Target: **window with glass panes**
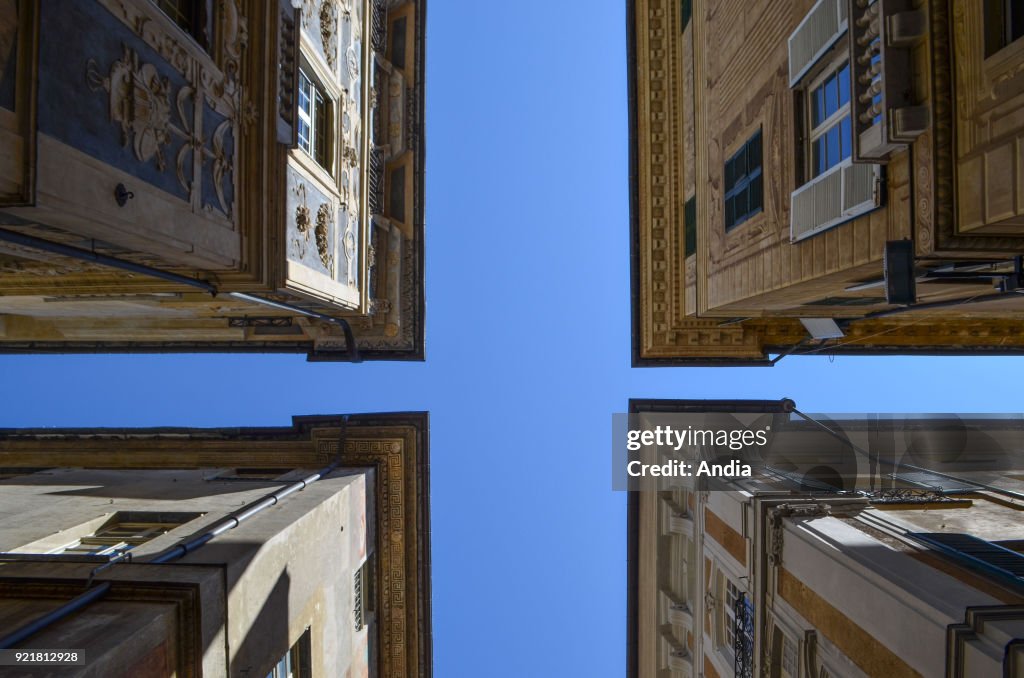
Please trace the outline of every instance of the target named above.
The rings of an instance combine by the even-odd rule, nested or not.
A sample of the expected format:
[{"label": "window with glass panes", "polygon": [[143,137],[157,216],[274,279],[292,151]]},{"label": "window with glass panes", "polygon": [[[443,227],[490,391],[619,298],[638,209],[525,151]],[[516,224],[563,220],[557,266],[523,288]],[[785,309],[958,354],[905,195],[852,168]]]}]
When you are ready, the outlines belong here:
[{"label": "window with glass panes", "polygon": [[308,678],[312,675],[311,666],[311,630],[307,628],[296,644],[280,659],[267,675],[266,678]]},{"label": "window with glass panes", "polygon": [[783,636],[783,646],[781,664],[782,671],[785,678],[798,678],[798,663],[797,644],[787,636]]},{"label": "window with glass panes", "polygon": [[330,154],[330,102],[316,82],[304,69],[299,70],[298,115],[298,125],[297,134],[299,147],[314,159],[322,167],[329,172],[331,171]]},{"label": "window with glass panes", "polygon": [[725,644],[730,650],[735,647],[736,606],[737,602],[740,598],[741,594],[737,586],[730,580],[726,577],[725,582],[724,631]]},{"label": "window with glass panes", "polygon": [[118,521],[96,530],[93,534],[81,537],[75,542],[60,548],[56,553],[61,553],[87,555],[110,555],[131,549],[171,530],[178,526],[178,523],[158,523],[154,522]]},{"label": "window with glass panes", "polygon": [[762,159],[762,134],[760,128],[724,165],[724,182],[725,192],[724,201],[725,227],[728,231],[763,210]]},{"label": "window with glass panes", "polygon": [[836,166],[851,155],[852,145],[850,94],[850,70],[848,61],[844,61],[839,65],[830,69],[811,86],[808,97],[810,153],[810,175],[815,178]]}]

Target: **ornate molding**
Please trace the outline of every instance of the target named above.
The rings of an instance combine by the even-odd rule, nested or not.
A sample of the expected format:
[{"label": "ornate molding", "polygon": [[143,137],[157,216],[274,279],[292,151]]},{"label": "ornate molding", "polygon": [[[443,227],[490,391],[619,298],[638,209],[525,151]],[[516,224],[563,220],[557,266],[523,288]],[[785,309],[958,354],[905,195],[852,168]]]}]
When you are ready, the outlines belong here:
[{"label": "ornate molding", "polygon": [[168,78],[162,77],[154,65],[140,62],[138,53],[124,45],[123,57],[110,65],[109,74],[104,78],[96,61],[90,58],[87,64],[86,82],[92,91],[105,90],[109,95],[109,121],[120,124],[123,146],[131,145],[137,159],[145,164],[153,159],[158,170],[163,171],[167,165],[162,149],[170,143],[170,82]]},{"label": "ornate molding", "polygon": [[325,59],[332,70],[336,69],[338,46],[338,8],[333,0],[322,0],[319,12],[319,28]]},{"label": "ornate molding", "polygon": [[296,194],[301,196],[303,202],[296,207],[295,220],[297,232],[304,234],[306,240],[308,241],[312,223],[308,206],[306,204],[306,192],[304,184],[300,184],[295,191]]},{"label": "ornate molding", "polygon": [[220,23],[219,27],[222,37],[222,65],[224,74],[229,82],[236,83],[240,82],[242,58],[245,50],[248,45],[248,23],[239,5],[239,0],[220,0]]},{"label": "ornate molding", "polygon": [[334,211],[330,203],[326,202],[320,204],[317,212],[315,230],[314,230],[317,249],[320,259],[326,269],[330,272],[333,268],[333,255],[330,251],[329,231],[331,222],[334,220]]},{"label": "ornate molding", "polygon": [[[237,129],[255,121],[255,107],[242,96],[240,79],[244,57],[248,44],[248,23],[239,0],[217,0],[217,41],[209,54],[190,41],[184,40],[179,31],[155,5],[124,0],[100,0],[101,4],[124,24],[131,32],[159,54],[169,67],[178,72],[186,82],[173,94],[170,78],[160,74],[158,64],[142,63],[136,51],[126,44],[124,56],[110,66],[108,76],[101,75],[101,68],[93,58],[87,61],[86,75],[88,86],[95,91],[103,88],[110,94],[110,119],[121,124],[123,143],[132,145],[136,158],[143,162],[155,161],[158,170],[164,171],[168,163],[163,151],[175,136],[185,140],[174,160],[176,177],[195,209],[209,214],[217,209],[230,220],[234,220],[234,206],[225,189],[225,180],[234,183],[237,154]],[[208,160],[215,195],[203,197],[201,174]],[[206,109],[223,118],[212,130],[202,128]],[[237,186],[233,186],[232,195],[238,195]],[[172,111],[177,113],[177,120],[172,120]]]},{"label": "ornate molding", "polygon": [[350,214],[345,217],[345,230],[342,240],[342,250],[346,259],[346,281],[349,286],[353,286],[357,282],[356,259],[356,250],[357,240],[355,230],[357,226],[357,219]]},{"label": "ornate molding", "polygon": [[[414,596],[424,584],[416,579],[417,559],[415,537],[416,513],[416,497],[410,494],[415,474],[414,466],[415,454],[409,448],[409,441],[356,439],[347,441],[343,457],[346,465],[375,467],[377,471],[377,552],[379,566],[377,584],[380,643],[380,676],[410,676],[409,658],[417,654],[415,643],[419,630],[406,625],[414,617],[417,603]],[[337,437],[329,434],[317,444],[318,457],[325,462],[336,457],[338,446]]]},{"label": "ornate molding", "polygon": [[805,518],[830,515],[832,509],[828,504],[810,503],[804,503],[792,504],[784,503],[770,509],[767,516],[767,554],[769,566],[778,567],[782,565],[784,524],[784,519],[790,517]]}]

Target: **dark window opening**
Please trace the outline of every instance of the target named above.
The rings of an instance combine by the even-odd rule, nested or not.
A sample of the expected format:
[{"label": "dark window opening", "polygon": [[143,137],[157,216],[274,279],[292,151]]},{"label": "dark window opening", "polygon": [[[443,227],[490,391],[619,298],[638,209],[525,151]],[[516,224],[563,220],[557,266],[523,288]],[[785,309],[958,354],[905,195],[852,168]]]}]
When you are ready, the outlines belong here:
[{"label": "dark window opening", "polygon": [[725,223],[726,230],[732,229],[763,210],[762,149],[762,133],[760,129],[725,163],[724,175],[725,197],[724,201]]},{"label": "dark window opening", "polygon": [[273,482],[295,470],[294,468],[277,468],[251,467],[249,468],[236,468],[211,477],[207,477],[206,480],[211,481],[242,481]]},{"label": "dark window opening", "polygon": [[212,2],[208,0],[153,0],[159,9],[170,18],[181,28],[195,39],[206,51],[213,45],[212,35],[213,23]]},{"label": "dark window opening", "polygon": [[1019,0],[986,0],[984,7],[984,22],[985,58],[989,57],[1010,44],[1024,36],[1024,6],[1020,5]]},{"label": "dark window opening", "polygon": [[685,31],[690,21],[692,13],[692,0],[681,0],[681,31]]},{"label": "dark window opening", "polygon": [[403,16],[392,22],[390,34],[391,49],[390,58],[391,63],[396,67],[404,71],[406,68],[406,52],[407,18]]},{"label": "dark window opening", "polygon": [[393,169],[390,174],[389,183],[389,198],[388,202],[389,208],[389,217],[403,223],[405,222],[405,166],[402,165]]},{"label": "dark window opening", "polygon": [[687,257],[696,253],[696,207],[695,198],[691,198],[685,202],[684,211],[684,255]]}]

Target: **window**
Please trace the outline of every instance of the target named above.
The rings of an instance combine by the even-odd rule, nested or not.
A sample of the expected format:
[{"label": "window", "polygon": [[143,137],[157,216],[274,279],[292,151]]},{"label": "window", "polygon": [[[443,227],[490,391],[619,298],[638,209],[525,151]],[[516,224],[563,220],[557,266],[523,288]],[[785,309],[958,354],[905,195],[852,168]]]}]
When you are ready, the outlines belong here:
[{"label": "window", "polygon": [[354,601],[353,610],[355,631],[361,631],[365,624],[364,605],[364,570],[366,566],[365,563],[354,573],[353,586],[353,597]]},{"label": "window", "polygon": [[741,596],[739,589],[733,583],[730,579],[725,578],[725,586],[724,627],[724,637],[726,646],[731,652],[736,645],[736,606]]},{"label": "window", "polygon": [[781,666],[784,678],[798,678],[798,661],[797,644],[787,636],[783,636],[783,642]]},{"label": "window", "polygon": [[696,252],[696,219],[695,198],[691,198],[685,202],[684,211],[684,256],[690,256]]},{"label": "window", "polygon": [[[880,165],[854,161],[854,142],[859,139],[864,151],[864,131],[855,129],[852,61],[848,41],[839,40],[847,33],[846,3],[835,0],[819,0],[790,38],[790,57],[791,87],[796,90],[798,135],[794,141],[797,161],[797,185],[791,194],[790,225],[790,241],[796,242],[823,232],[864,214],[880,206],[884,192]],[[871,127],[877,132],[884,127],[880,89],[869,108],[875,117]],[[872,63],[877,57],[877,50],[869,49]]]},{"label": "window", "polygon": [[762,134],[760,128],[725,164],[724,176],[725,190],[725,227],[728,231],[763,210],[762,163]]},{"label": "window", "polygon": [[692,0],[681,0],[681,6],[680,10],[681,16],[681,31],[685,31],[690,21],[692,13]]},{"label": "window", "polygon": [[308,627],[297,642],[290,649],[274,666],[265,678],[309,678],[311,674],[311,633]]},{"label": "window", "polygon": [[159,515],[133,515],[129,512],[116,514],[93,532],[79,537],[74,541],[48,551],[51,554],[95,555],[110,556],[134,548],[170,531],[186,522],[202,515],[198,513]]},{"label": "window", "polygon": [[204,0],[153,0],[156,5],[181,28],[190,35],[206,50],[212,45],[211,32],[212,24],[210,10],[210,4]]},{"label": "window", "polygon": [[331,142],[330,123],[331,103],[323,89],[308,73],[305,69],[299,69],[298,115],[298,127],[297,131],[299,147],[314,159],[316,163],[329,172],[333,171],[330,154]]},{"label": "window", "polygon": [[850,69],[847,60],[837,66],[829,69],[811,85],[807,99],[809,119],[808,124],[810,147],[809,160],[809,176],[818,177],[850,156],[852,147],[850,104]]},{"label": "window", "polygon": [[1019,0],[985,0],[984,12],[985,52],[986,58],[1024,36],[1024,7],[1020,6]]}]

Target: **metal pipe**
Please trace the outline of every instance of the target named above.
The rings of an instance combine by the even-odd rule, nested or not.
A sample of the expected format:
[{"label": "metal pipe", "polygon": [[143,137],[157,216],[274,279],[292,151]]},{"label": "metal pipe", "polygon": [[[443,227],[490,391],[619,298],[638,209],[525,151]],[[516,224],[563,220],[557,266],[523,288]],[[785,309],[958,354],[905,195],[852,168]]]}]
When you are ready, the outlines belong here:
[{"label": "metal pipe", "polygon": [[26,624],[0,639],[0,649],[11,649],[36,633],[57,621],[77,611],[104,596],[109,590],[111,586],[110,582],[104,582],[87,590],[83,593],[59,607],[33,621]]},{"label": "metal pipe", "polygon": [[916,304],[909,306],[873,312],[865,315],[857,320],[866,320],[900,314],[918,310],[924,310],[962,305],[982,303],[1006,298],[1019,293],[1013,291],[1005,291],[963,299],[948,300]]},{"label": "metal pipe", "polygon": [[350,324],[344,318],[332,316],[309,310],[283,302],[266,299],[248,293],[232,292],[227,294],[238,299],[288,311],[314,318],[337,325],[341,328],[345,337],[347,351],[351,362],[357,363],[362,361]]},{"label": "metal pipe", "polygon": [[[199,548],[220,534],[236,527],[242,522],[264,509],[274,505],[289,495],[305,488],[336,469],[341,464],[341,455],[347,435],[347,415],[342,420],[339,442],[338,455],[331,464],[316,472],[244,507],[234,514],[219,521],[200,535],[164,551],[145,563],[163,564],[172,562]],[[111,582],[104,582],[89,589],[60,607],[17,629],[0,640],[0,649],[8,649],[58,621],[103,597],[110,590]],[[89,584],[96,573],[100,568],[96,568],[90,573]]]},{"label": "metal pipe", "polygon": [[257,513],[277,503],[289,495],[306,487],[336,469],[340,463],[340,459],[336,459],[331,464],[303,479],[295,482],[282,489],[252,503],[215,523],[203,533],[185,542],[178,544],[148,560],[142,562],[154,564],[162,564],[172,562],[194,551],[217,536],[237,526]]},{"label": "metal pipe", "polygon": [[[214,296],[219,295],[218,287],[208,281],[190,277],[84,249],[0,228],[0,240],[30,248],[98,264],[200,289]],[[351,362],[362,362],[350,324],[346,319],[309,310],[288,303],[266,299],[253,294],[237,292],[228,292],[229,296],[240,300],[263,305],[318,319],[341,327],[345,338],[347,351]]]},{"label": "metal pipe", "polygon": [[0,240],[30,248],[91,262],[115,268],[201,289],[216,297],[217,288],[210,282],[189,277],[88,250],[47,240],[5,229],[0,229]]}]

